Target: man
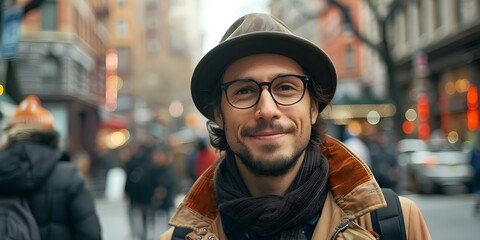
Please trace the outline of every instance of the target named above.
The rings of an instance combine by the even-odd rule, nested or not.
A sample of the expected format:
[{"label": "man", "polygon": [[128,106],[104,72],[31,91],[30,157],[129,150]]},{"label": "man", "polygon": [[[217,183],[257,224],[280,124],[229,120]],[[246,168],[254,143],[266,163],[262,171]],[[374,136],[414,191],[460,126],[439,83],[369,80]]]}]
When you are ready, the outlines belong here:
[{"label": "man", "polygon": [[[278,19],[266,14],[248,14],[235,22],[226,32],[221,43],[204,56],[194,71],[191,86],[193,100],[200,112],[210,120],[209,128],[212,145],[219,150],[225,151],[225,157],[207,170],[196,182],[170,221],[174,227],[162,235],[160,239],[170,239],[181,231],[190,239],[376,239],[368,212],[387,206],[381,191],[366,165],[337,140],[325,135],[325,128],[320,113],[332,99],[336,86],[336,74],[333,64],[322,50],[310,42],[292,34]],[[425,223],[417,207],[409,199],[401,198],[402,206],[408,239],[430,239]]]},{"label": "man", "polygon": [[68,240],[73,239],[98,240],[102,239],[100,223],[96,211],[93,198],[79,172],[72,163],[63,161],[69,158],[58,149],[59,141],[59,134],[54,129],[54,120],[52,114],[42,107],[38,97],[33,95],[25,98],[19,105],[17,110],[5,131],[6,141],[1,148],[0,157],[0,196],[26,196],[33,216],[39,228],[42,240]]}]

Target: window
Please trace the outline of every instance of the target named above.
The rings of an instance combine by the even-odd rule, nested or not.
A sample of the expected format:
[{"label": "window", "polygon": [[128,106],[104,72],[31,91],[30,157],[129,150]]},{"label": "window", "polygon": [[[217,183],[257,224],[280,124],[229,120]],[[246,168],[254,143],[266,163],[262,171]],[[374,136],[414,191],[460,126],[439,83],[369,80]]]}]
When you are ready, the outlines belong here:
[{"label": "window", "polygon": [[455,5],[456,11],[456,19],[457,21],[460,25],[476,18],[477,16],[477,12],[475,8],[475,4],[474,0],[459,0],[455,2],[456,6]]},{"label": "window", "polygon": [[131,59],[130,53],[130,49],[128,48],[117,48],[118,62],[118,75],[120,76],[124,76],[129,74],[130,72]]},{"label": "window", "polygon": [[422,0],[417,0],[417,7],[418,25],[418,31],[419,35],[421,35],[427,31],[427,20],[425,16],[425,11],[426,13],[423,3],[425,2]]},{"label": "window", "polygon": [[350,69],[355,67],[354,51],[352,45],[350,44],[349,43],[346,47],[346,51],[345,58],[346,56],[345,63],[347,64],[345,64],[347,69]]},{"label": "window", "polygon": [[118,7],[119,6],[124,6],[125,2],[125,0],[117,0]]},{"label": "window", "polygon": [[42,30],[56,30],[57,28],[57,2],[53,0],[46,0],[41,6],[41,26]]},{"label": "window", "polygon": [[127,24],[125,20],[121,19],[117,21],[116,26],[116,33],[117,37],[122,37],[126,36],[127,30]]},{"label": "window", "polygon": [[404,37],[404,41],[407,45],[408,44],[410,36],[410,32],[409,31],[411,30],[410,26],[410,14],[408,10],[408,6],[406,4],[403,8],[402,6],[403,18],[403,25]]},{"label": "window", "polygon": [[148,38],[147,45],[147,52],[152,53],[157,53],[159,50],[159,44],[158,40],[157,40],[153,38],[149,39]]},{"label": "window", "polygon": [[58,84],[60,81],[60,64],[57,58],[53,56],[47,56],[42,62],[40,67],[41,67],[40,71],[42,82],[45,84]]},{"label": "window", "polygon": [[440,28],[443,24],[443,20],[445,16],[444,16],[442,11],[443,7],[442,4],[442,0],[436,0],[433,2],[434,14],[434,25],[435,29],[436,29]]}]

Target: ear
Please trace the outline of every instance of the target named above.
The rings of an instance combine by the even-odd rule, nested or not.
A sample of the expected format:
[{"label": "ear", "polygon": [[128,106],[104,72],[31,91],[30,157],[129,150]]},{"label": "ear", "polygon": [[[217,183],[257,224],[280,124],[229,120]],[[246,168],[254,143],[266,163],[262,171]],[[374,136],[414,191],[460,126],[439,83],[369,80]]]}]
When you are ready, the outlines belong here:
[{"label": "ear", "polygon": [[311,123],[313,126],[316,122],[319,114],[318,102],[314,101],[312,101],[311,106],[310,115],[311,113]]},{"label": "ear", "polygon": [[216,124],[222,129],[224,128],[223,123],[224,123],[223,118],[223,114],[219,107],[217,107],[213,110],[214,114],[214,119]]}]

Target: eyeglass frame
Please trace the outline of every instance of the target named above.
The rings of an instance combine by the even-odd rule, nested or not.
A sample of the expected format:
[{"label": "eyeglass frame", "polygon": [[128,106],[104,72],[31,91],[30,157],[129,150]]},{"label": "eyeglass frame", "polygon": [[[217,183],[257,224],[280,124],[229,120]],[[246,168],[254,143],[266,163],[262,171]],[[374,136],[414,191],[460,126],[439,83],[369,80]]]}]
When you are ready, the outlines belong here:
[{"label": "eyeglass frame", "polygon": [[[257,105],[263,92],[263,86],[267,86],[267,90],[272,98],[276,104],[283,106],[291,106],[296,104],[303,99],[310,80],[310,76],[306,75],[298,74],[281,74],[274,77],[271,81],[267,82],[258,82],[251,78],[247,79],[239,79],[220,84],[221,88],[224,92],[228,103],[233,107],[237,109],[249,109]],[[283,104],[277,101],[273,95],[271,91],[271,85],[276,79],[287,76],[292,76],[297,78],[302,81],[304,87],[303,92],[300,98],[296,101],[290,104]],[[233,104],[228,97],[227,90],[229,86],[238,81],[249,81],[253,82],[258,86],[259,92],[257,99],[251,106],[247,107],[238,107]]]}]

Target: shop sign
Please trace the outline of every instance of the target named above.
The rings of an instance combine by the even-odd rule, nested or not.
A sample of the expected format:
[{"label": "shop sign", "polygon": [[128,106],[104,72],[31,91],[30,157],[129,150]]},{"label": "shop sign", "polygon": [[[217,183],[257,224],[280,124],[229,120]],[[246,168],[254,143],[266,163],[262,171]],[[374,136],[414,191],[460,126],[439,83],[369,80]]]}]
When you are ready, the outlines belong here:
[{"label": "shop sign", "polygon": [[2,26],[3,32],[2,30],[1,49],[1,57],[5,59],[6,58],[11,58],[16,56],[18,51],[18,44],[20,36],[20,30],[22,18],[22,8],[18,7],[13,7],[11,8],[6,8],[3,13]]}]

